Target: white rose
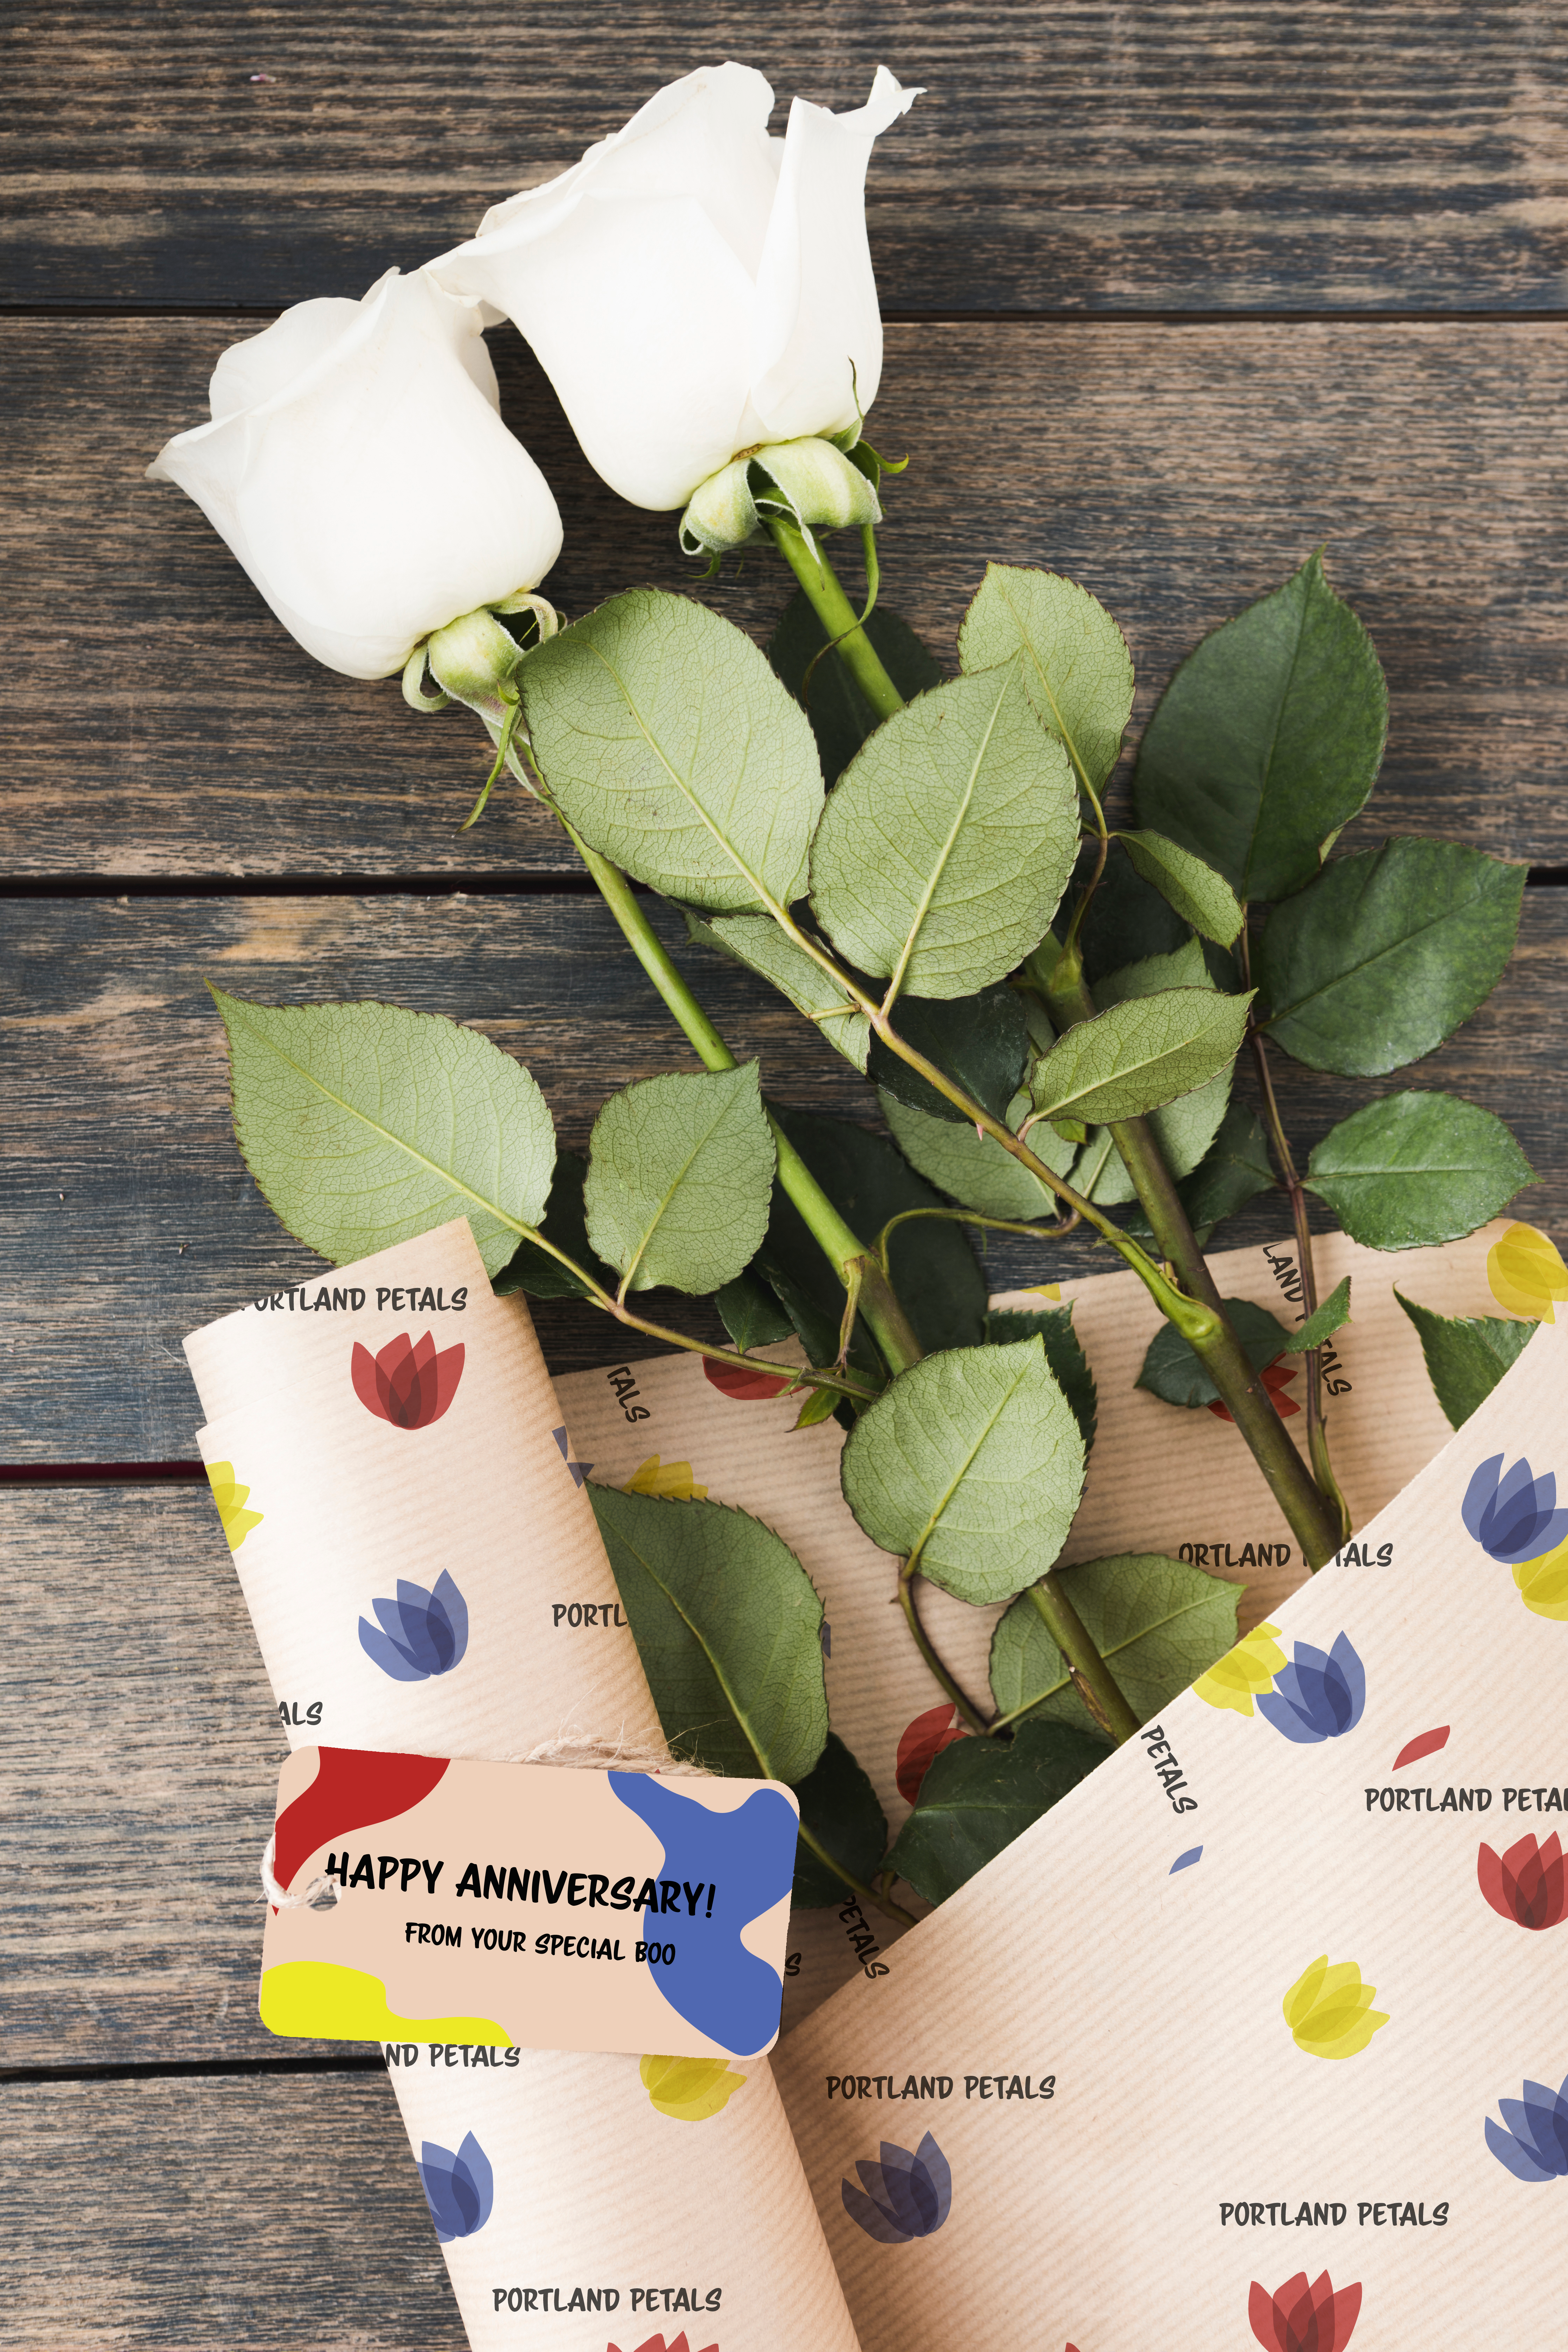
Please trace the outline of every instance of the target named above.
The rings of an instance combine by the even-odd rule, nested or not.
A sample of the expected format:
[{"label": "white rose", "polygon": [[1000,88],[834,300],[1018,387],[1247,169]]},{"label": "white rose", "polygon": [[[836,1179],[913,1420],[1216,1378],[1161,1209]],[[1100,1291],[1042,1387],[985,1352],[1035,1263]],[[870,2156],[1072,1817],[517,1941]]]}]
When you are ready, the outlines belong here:
[{"label": "white rose", "polygon": [[481,310],[419,273],[407,278],[392,270],[362,299],[308,299],[220,356],[210,383],[212,422],[171,439],[147,472],[183,487],[218,530],[280,622],[315,659],[353,677],[378,677],[402,668],[416,645],[435,629],[538,583],[560,553],[563,528],[552,495],[534,462],[500,419],[495,373],[483,341]]},{"label": "white rose", "polygon": [[758,445],[843,432],[870,405],[879,381],[883,339],[864,218],[864,179],[874,141],[917,97],[879,67],[866,107],[839,116],[795,98],[783,141],[766,133],[773,92],[760,72],[731,63],[700,69],[671,84],[567,173],[489,211],[476,238],[428,265],[442,283],[511,317],[546,369],[590,463],[628,501],[655,510],[676,508],[736,454]]}]

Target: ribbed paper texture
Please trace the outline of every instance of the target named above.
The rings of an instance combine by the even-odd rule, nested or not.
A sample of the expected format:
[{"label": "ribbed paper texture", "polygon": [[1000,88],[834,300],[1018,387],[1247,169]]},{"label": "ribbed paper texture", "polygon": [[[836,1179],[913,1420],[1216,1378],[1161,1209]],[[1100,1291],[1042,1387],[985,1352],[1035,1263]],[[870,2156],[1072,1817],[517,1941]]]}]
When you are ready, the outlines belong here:
[{"label": "ribbed paper texture", "polygon": [[[595,1476],[618,1486],[637,1475],[679,1494],[693,1486],[760,1517],[794,1548],[823,1599],[828,1622],[826,1675],[832,1724],[868,1774],[894,1831],[910,1809],[898,1785],[899,1744],[911,1724],[943,1700],[891,1608],[896,1565],[860,1532],[842,1498],[838,1475],[843,1433],[835,1422],[794,1433],[799,1396],[740,1393],[708,1377],[700,1360],[680,1355],[565,1376],[557,1386],[575,1454],[595,1460]],[[1062,1284],[1058,1294],[1015,1293],[994,1303],[1026,1309],[1069,1304],[1098,1388],[1098,1427],[1082,1504],[1063,1557],[1068,1564],[1130,1550],[1179,1554],[1240,1586],[1243,1629],[1275,1608],[1305,1575],[1301,1553],[1237,1430],[1205,1409],[1174,1409],[1133,1385],[1161,1316],[1134,1274],[1109,1273]],[[1353,1321],[1335,1336],[1326,1374],[1331,1452],[1358,1528],[1371,1520],[1442,1448],[1451,1433],[1426,1375],[1418,1339],[1394,1290],[1446,1315],[1498,1315],[1488,1276],[1489,1254],[1509,1226],[1501,1222],[1458,1244],[1390,1255],[1360,1248],[1342,1234],[1319,1237],[1313,1250],[1321,1297],[1350,1274]],[[841,1906],[795,1913],[784,2014],[786,2032],[898,1937],[898,1926],[848,1899]],[[1294,1244],[1284,1242],[1213,1255],[1210,1265],[1222,1293],[1268,1307],[1289,1330],[1302,1319]],[[977,1701],[986,1697],[990,1642],[1002,1606],[974,1609],[925,1585],[921,1608],[940,1653]],[[1286,1425],[1302,1444],[1302,1359],[1281,1365]]]},{"label": "ribbed paper texture", "polygon": [[[616,1590],[591,1511],[556,1432],[565,1430],[522,1301],[496,1301],[464,1223],[306,1284],[292,1306],[251,1307],[193,1335],[185,1346],[209,1421],[199,1442],[220,1494],[242,1583],[290,1741],[507,1759],[555,1738],[657,1738],[657,1720],[628,1631],[615,1623]],[[854,2352],[855,2340],[767,2064],[739,2063],[745,2084],[706,2121],[676,2120],[653,2108],[635,2058],[479,2050],[437,2055],[425,2047],[392,2074],[415,2152],[437,2177],[472,2137],[482,2156],[450,2210],[485,2217],[444,2247],[470,2341],[585,2352],[687,2332],[691,2352],[763,2352],[784,2337],[830,2352]],[[433,1360],[461,1345],[461,1368],[434,1360],[414,1379],[399,1346],[429,1331]],[[374,1410],[376,1358],[393,1373]],[[555,1603],[576,1604],[577,1625],[555,1618]],[[344,1304],[303,1311],[323,1290]],[[371,1362],[353,1378],[356,1342]]]},{"label": "ribbed paper texture", "polygon": [[[954,2344],[1202,2352],[1254,2342],[1247,2312],[1255,2282],[1268,2303],[1300,2273],[1362,2292],[1352,2352],[1548,2344],[1561,2337],[1563,2203],[1568,2195],[1568,1924],[1533,1926],[1488,1901],[1477,1868],[1484,1841],[1501,1853],[1568,1828],[1568,1544],[1554,1568],[1514,1576],[1520,1551],[1557,1551],[1568,1519],[1568,1332],[1544,1326],[1490,1398],[1360,1535],[1375,1565],[1331,1565],[1271,1614],[1273,1663],[1304,1676],[1293,1685],[1263,1657],[1244,1712],[1188,1691],[1162,1712],[1162,1741],[1136,1738],[892,1949],[886,1978],[849,1984],[783,2042],[774,2060],[865,2352],[948,2352]],[[1489,2146],[1485,2126],[1544,2100],[1545,2170],[1517,2175]],[[917,2154],[929,2133],[940,2155],[903,2209],[911,2228],[875,2231],[890,2147]],[[1321,1958],[1341,1974],[1290,2021],[1283,2003]],[[1361,2047],[1352,2024],[1358,1970],[1378,2023]],[[1347,2334],[1298,2331],[1258,2340],[1345,2347]],[[1563,1917],[1549,1864],[1543,1919]]]}]

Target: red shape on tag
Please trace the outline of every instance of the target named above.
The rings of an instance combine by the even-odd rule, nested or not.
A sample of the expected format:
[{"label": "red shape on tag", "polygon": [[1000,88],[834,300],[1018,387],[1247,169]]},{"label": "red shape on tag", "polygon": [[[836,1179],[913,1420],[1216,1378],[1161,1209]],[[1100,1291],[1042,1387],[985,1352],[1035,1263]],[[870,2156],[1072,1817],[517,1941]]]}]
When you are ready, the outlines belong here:
[{"label": "red shape on tag", "polygon": [[287,1890],[300,1864],[315,1850],[337,1834],[395,1818],[421,1801],[447,1772],[449,1759],[392,1752],[367,1751],[322,1746],[319,1750],[320,1765],[316,1780],[277,1818],[273,1870],[276,1882]]},{"label": "red shape on tag", "polygon": [[1428,1731],[1412,1739],[1396,1755],[1392,1769],[1395,1769],[1418,1761],[1440,1750],[1447,1745],[1449,1736],[1449,1727],[1445,1726]]},{"label": "red shape on tag", "polygon": [[704,1371],[710,1382],[729,1397],[740,1401],[755,1401],[775,1396],[793,1384],[795,1375],[790,1371],[777,1372],[760,1366],[754,1372],[704,1358]]}]

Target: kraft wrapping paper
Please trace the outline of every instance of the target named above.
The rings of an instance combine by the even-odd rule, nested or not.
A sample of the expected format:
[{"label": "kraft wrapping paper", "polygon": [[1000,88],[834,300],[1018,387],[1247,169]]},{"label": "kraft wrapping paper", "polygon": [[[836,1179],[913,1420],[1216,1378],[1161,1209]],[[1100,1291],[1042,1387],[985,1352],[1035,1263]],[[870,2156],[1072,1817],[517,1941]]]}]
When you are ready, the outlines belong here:
[{"label": "kraft wrapping paper", "polygon": [[[897,1783],[900,1740],[942,1699],[889,1606],[895,1567],[855,1526],[838,1486],[842,1431],[832,1422],[795,1433],[799,1395],[737,1393],[708,1377],[700,1360],[681,1355],[563,1376],[557,1388],[575,1455],[594,1460],[595,1479],[679,1494],[695,1489],[758,1515],[795,1549],[824,1600],[828,1623],[827,1685],[832,1723],[868,1774],[894,1831],[910,1810]],[[994,1303],[1026,1309],[1068,1303],[1098,1385],[1098,1430],[1082,1504],[1063,1557],[1069,1563],[1131,1550],[1178,1554],[1240,1586],[1243,1631],[1275,1610],[1305,1576],[1300,1552],[1236,1429],[1206,1410],[1177,1411],[1132,1385],[1161,1317],[1131,1272],[1079,1278],[1052,1294],[1010,1293]],[[1327,1366],[1329,1439],[1356,1528],[1365,1527],[1438,1453],[1452,1433],[1432,1391],[1416,1336],[1394,1291],[1446,1314],[1498,1315],[1503,1310],[1489,1282],[1489,1257],[1510,1224],[1501,1221],[1459,1244],[1390,1255],[1362,1249],[1341,1234],[1317,1238],[1313,1256],[1321,1297],[1350,1274],[1353,1322],[1335,1336]],[[784,2015],[786,2032],[837,1988],[882,1958],[900,1927],[853,1902],[794,1916]],[[1269,1307],[1288,1328],[1302,1320],[1294,1244],[1284,1243],[1214,1255],[1210,1262],[1221,1292]],[[972,1695],[984,1699],[991,1638],[1002,1607],[974,1609],[923,1585],[921,1608],[940,1652]],[[1280,1394],[1287,1412],[1305,1389],[1300,1358],[1284,1360]],[[1287,1425],[1303,1446],[1304,1412],[1288,1413]],[[598,1636],[587,1626],[573,1638],[589,1646]]]},{"label": "kraft wrapping paper", "polygon": [[1210,2352],[1262,2343],[1367,2352],[1555,2343],[1562,2338],[1562,2252],[1568,2219],[1568,1895],[1555,1840],[1568,1822],[1568,1331],[1545,1325],[1491,1397],[1361,1533],[1373,1564],[1332,1564],[1273,1612],[1227,1686],[1202,1681],[897,1945],[880,1980],[856,1979],[784,2041],[774,2060],[865,2352],[947,2352],[953,2344]]},{"label": "kraft wrapping paper", "polygon": [[[464,1222],[305,1284],[293,1307],[254,1306],[190,1336],[186,1349],[208,1422],[199,1440],[289,1741],[506,1759],[555,1738],[658,1739],[657,1719],[628,1631],[616,1622],[616,1590],[522,1300],[496,1301]],[[856,2352],[855,2339],[767,2063],[739,2062],[727,2104],[699,2122],[656,2110],[634,2057],[424,2046],[384,2019],[366,2018],[366,2037],[401,2045],[392,2078],[431,2202],[470,2341],[591,2352],[687,2334],[691,2352],[763,2352],[784,2337],[830,2352]],[[301,1312],[323,1289],[343,1303]]]}]

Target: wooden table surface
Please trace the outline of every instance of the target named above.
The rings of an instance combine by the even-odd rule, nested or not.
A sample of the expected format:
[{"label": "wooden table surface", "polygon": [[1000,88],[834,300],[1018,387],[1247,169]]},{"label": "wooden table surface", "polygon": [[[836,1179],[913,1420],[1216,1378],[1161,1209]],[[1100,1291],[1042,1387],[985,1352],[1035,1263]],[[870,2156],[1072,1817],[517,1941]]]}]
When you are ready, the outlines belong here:
[{"label": "wooden table surface", "polygon": [[[216,354],[293,299],[363,287],[466,235],[488,202],[574,158],[668,78],[724,55],[759,64],[781,92],[858,104],[879,59],[929,93],[877,152],[868,208],[889,333],[876,439],[915,458],[889,495],[883,592],[944,652],[987,555],[1078,575],[1123,620],[1149,705],[1185,644],[1327,541],[1331,574],[1373,630],[1392,688],[1390,751],[1373,813],[1351,835],[1451,832],[1531,866],[1519,955],[1486,1009],[1419,1073],[1508,1115],[1543,1178],[1520,1208],[1559,1234],[1568,1218],[1561,1069],[1568,899],[1564,489],[1568,485],[1568,123],[1564,9],[1539,0],[1065,0],[979,10],[945,0],[458,9],[449,0],[347,0],[340,6],[16,0],[5,36],[0,321],[6,375],[4,1113],[5,1733],[0,1738],[0,2345],[43,2347],[460,2347],[463,2339],[380,2062],[269,2039],[253,2014],[261,1907],[255,1877],[282,1748],[251,1633],[194,1458],[198,1411],[178,1344],[184,1331],[316,1263],[278,1228],[232,1147],[221,1041],[201,977],[277,1000],[374,993],[473,1022],[531,1064],[575,1144],[605,1091],[658,1068],[693,1066],[541,811],[514,791],[466,835],[479,745],[466,714],[416,719],[391,682],[360,686],[319,670],[282,635],[194,506],[141,472],[167,434],[200,419]],[[572,613],[631,582],[689,587],[670,520],[626,509],[587,471],[540,372],[509,328],[493,337],[505,410],[557,488],[568,540],[550,591]],[[703,970],[710,1004],[782,1099],[870,1118],[866,1092],[743,972]],[[761,633],[784,602],[783,572],[762,557],[700,593]],[[1287,1118],[1307,1144],[1349,1107],[1342,1086],[1285,1064]],[[557,1369],[605,1357],[585,1314],[545,1309],[540,1322]],[[997,1278],[1054,1272],[1020,1243],[993,1255]],[[1280,1214],[1266,1202],[1227,1231],[1272,1238]]]}]

